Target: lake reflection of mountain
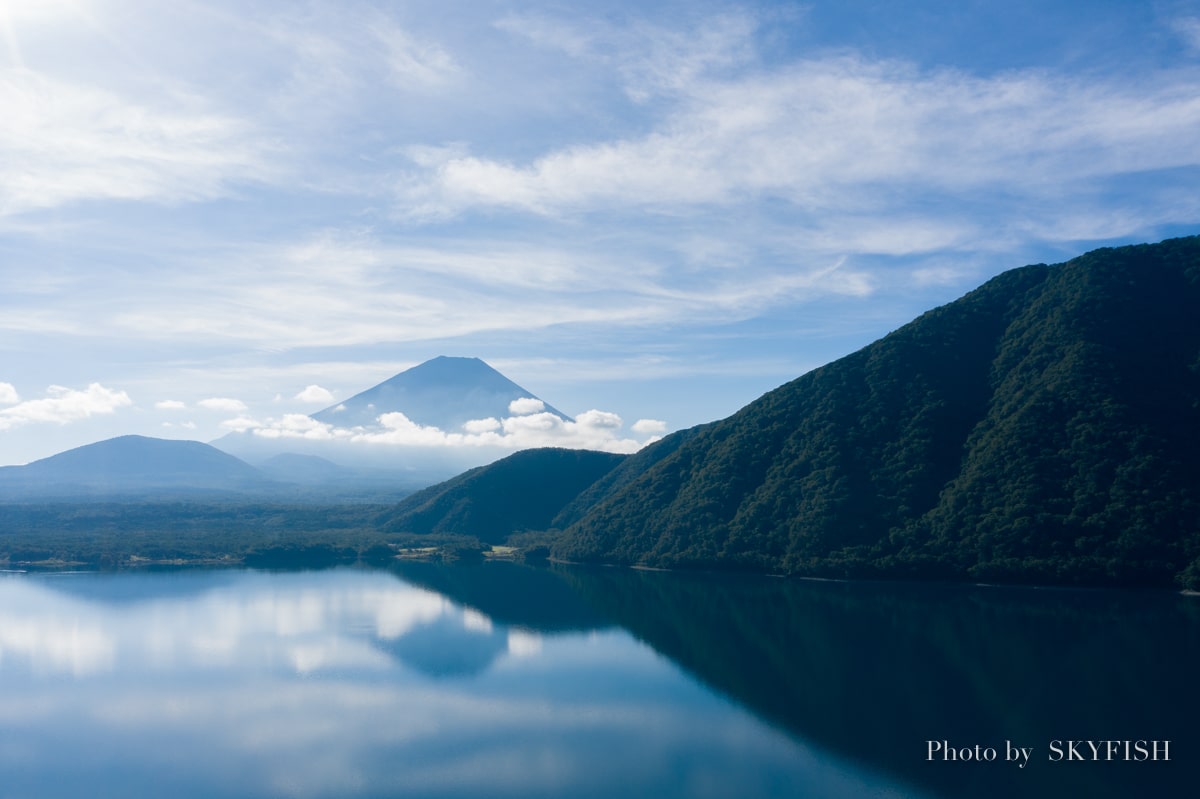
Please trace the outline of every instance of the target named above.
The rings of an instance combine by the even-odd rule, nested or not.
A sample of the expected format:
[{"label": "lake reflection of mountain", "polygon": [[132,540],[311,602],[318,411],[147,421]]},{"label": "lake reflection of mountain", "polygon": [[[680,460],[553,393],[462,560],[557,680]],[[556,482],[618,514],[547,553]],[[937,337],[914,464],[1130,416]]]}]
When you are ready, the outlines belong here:
[{"label": "lake reflection of mountain", "polygon": [[[945,797],[1188,796],[1196,776],[1192,667],[1200,658],[1200,602],[1172,595],[834,583],[594,569],[408,563],[385,571],[136,573],[0,577],[0,771],[11,796],[532,796]],[[1053,739],[1171,740],[1170,762],[1046,762]],[[956,746],[1034,747],[1029,764],[928,762],[926,741],[946,739]]]},{"label": "lake reflection of mountain", "polygon": [[464,624],[462,618],[441,616],[434,620],[420,624],[393,641],[381,644],[381,650],[394,655],[407,666],[434,678],[468,676],[486,671],[498,657],[508,651],[508,637],[505,631],[495,631],[485,617],[479,616],[477,622]]},{"label": "lake reflection of mountain", "polygon": [[[572,587],[594,612],[623,627],[720,692],[738,701],[793,735],[953,797],[1171,795],[1200,777],[1196,746],[1200,742],[1189,707],[1198,696],[1194,665],[1200,662],[1200,599],[1160,593],[1038,590],[946,585],[845,583],[651,572],[608,568],[563,568],[547,571]],[[1050,744],[1056,740],[1172,741],[1168,762],[1049,762]],[[993,746],[1003,760],[1006,742],[1034,749],[1025,770],[1004,764],[927,761],[929,740],[948,740],[953,747]],[[452,592],[454,584],[473,586],[470,597],[454,596],[488,614],[492,598],[461,570],[453,578],[406,573],[406,578]],[[534,625],[541,609],[536,599],[522,619],[503,583],[520,577],[489,565],[495,601],[517,622]]]}]

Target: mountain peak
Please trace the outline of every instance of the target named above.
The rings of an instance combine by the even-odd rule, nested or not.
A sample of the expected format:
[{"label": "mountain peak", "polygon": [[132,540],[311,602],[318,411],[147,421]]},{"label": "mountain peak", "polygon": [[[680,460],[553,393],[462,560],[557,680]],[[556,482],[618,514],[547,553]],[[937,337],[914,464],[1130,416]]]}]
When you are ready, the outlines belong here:
[{"label": "mountain peak", "polygon": [[509,379],[479,358],[438,356],[402,372],[338,404],[312,414],[313,419],[340,427],[377,426],[379,416],[398,411],[417,424],[436,427],[448,432],[458,432],[467,421],[490,418],[502,418],[515,414],[509,407],[516,400],[542,401],[542,410],[569,421],[569,417]]}]

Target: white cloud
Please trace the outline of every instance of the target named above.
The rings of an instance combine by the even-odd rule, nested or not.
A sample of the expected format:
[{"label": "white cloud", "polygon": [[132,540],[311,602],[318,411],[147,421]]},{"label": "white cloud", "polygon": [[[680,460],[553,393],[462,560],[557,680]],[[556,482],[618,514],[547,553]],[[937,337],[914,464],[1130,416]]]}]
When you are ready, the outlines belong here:
[{"label": "white cloud", "polygon": [[98,383],[92,383],[84,390],[75,390],[60,386],[47,387],[47,398],[25,401],[0,410],[0,430],[5,430],[29,423],[47,422],[65,424],[82,420],[96,415],[111,414],[120,408],[132,405],[132,401],[126,392],[107,388]]},{"label": "white cloud", "polygon": [[384,432],[361,432],[356,435],[355,439],[378,443],[390,443],[414,446],[448,446],[463,442],[474,437],[466,437],[459,434],[448,434],[433,426],[424,426],[413,421],[401,412],[389,412],[381,415],[378,420]]},{"label": "white cloud", "polygon": [[154,408],[161,410],[182,410],[186,409],[186,404],[177,400],[163,400],[155,403]]},{"label": "white cloud", "polygon": [[321,422],[303,414],[285,414],[281,419],[270,419],[264,424],[256,423],[252,425],[243,424],[251,420],[238,420],[238,429],[242,431],[251,430],[260,437],[277,439],[286,438],[296,438],[310,440],[331,440],[339,438],[350,438],[351,431]]},{"label": "white cloud", "polygon": [[665,421],[650,419],[638,419],[630,428],[635,432],[641,434],[659,435],[664,434],[667,430],[667,424]]},{"label": "white cloud", "polygon": [[502,420],[502,428],[505,433],[516,437],[554,434],[566,429],[564,425],[569,424],[555,414],[548,412],[542,412],[508,417]]},{"label": "white cloud", "polygon": [[25,68],[0,68],[0,107],[5,108],[5,124],[0,127],[0,216],[87,200],[144,200],[170,202],[205,200],[225,195],[235,183],[264,179],[267,172],[262,152],[243,123],[221,114],[186,107],[164,108],[129,99],[109,90],[63,81]]},{"label": "white cloud", "polygon": [[533,398],[520,398],[510,402],[508,408],[510,413],[514,415],[521,415],[537,413],[544,411],[545,405],[543,401]]},{"label": "white cloud", "polygon": [[255,431],[257,433],[263,426],[261,422],[246,416],[240,416],[233,419],[225,420],[220,423],[221,428],[237,432]]},{"label": "white cloud", "polygon": [[248,406],[243,402],[239,400],[231,398],[209,398],[198,401],[197,405],[206,409],[231,413],[242,413],[248,410]]},{"label": "white cloud", "polygon": [[681,96],[655,128],[645,135],[553,149],[526,162],[467,155],[450,156],[424,173],[422,183],[402,185],[402,196],[421,210],[451,215],[475,207],[506,207],[542,215],[594,212],[617,207],[674,210],[769,199],[785,201],[801,211],[894,213],[903,210],[913,190],[949,197],[1000,190],[1033,196],[1116,175],[1200,164],[1200,103],[1191,89],[1197,76],[1186,72],[1162,73],[1151,78],[1088,80],[1030,71],[980,78],[948,70],[922,71],[909,64],[844,56],[797,62],[786,67],[717,79],[698,77],[680,89]]},{"label": "white cloud", "polygon": [[[573,423],[549,412],[527,412],[502,419],[489,418],[469,421],[462,426],[463,432],[447,432],[433,426],[419,425],[400,411],[381,414],[377,428],[345,428],[318,421],[301,414],[290,414],[263,422],[244,417],[221,423],[228,429],[253,432],[256,436],[273,439],[337,440],[367,445],[386,445],[416,447],[484,447],[513,450],[541,447],[556,447],[628,453],[635,451],[653,439],[621,437],[622,420],[617,414],[593,409],[581,413]],[[641,435],[650,431],[638,430]]]},{"label": "white cloud", "polygon": [[6,405],[17,404],[20,400],[19,394],[11,383],[4,382],[0,382],[0,404]]},{"label": "white cloud", "polygon": [[501,429],[501,422],[492,416],[487,418],[467,421],[462,426],[466,433],[476,435],[495,431]]},{"label": "white cloud", "polygon": [[307,386],[304,390],[295,395],[294,399],[308,403],[318,403],[327,404],[333,402],[334,398],[333,394],[327,389],[315,384]]},{"label": "white cloud", "polygon": [[593,409],[583,412],[576,417],[576,421],[581,427],[599,430],[616,430],[622,426],[622,419],[617,414]]}]

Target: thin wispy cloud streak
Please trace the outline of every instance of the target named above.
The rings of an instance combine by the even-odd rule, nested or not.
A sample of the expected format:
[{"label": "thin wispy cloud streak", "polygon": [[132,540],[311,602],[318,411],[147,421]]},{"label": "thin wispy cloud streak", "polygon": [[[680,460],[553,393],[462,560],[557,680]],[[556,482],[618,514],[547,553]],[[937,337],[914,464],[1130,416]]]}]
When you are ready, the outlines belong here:
[{"label": "thin wispy cloud streak", "polygon": [[855,57],[804,63],[774,74],[692,87],[687,102],[647,137],[555,150],[527,164],[469,156],[450,158],[428,169],[424,182],[404,188],[416,200],[418,213],[460,214],[474,207],[501,206],[542,214],[585,212],[616,206],[655,209],[743,203],[756,197],[781,198],[803,211],[874,212],[884,217],[903,208],[903,190],[910,187],[923,193],[1006,192],[1018,218],[1021,198],[1091,192],[1096,182],[1127,173],[1195,166],[1200,163],[1198,69],[1163,75],[1156,81],[1085,83],[1034,73],[980,79],[954,72],[923,74],[908,65],[871,63]]},{"label": "thin wispy cloud streak", "polygon": [[222,196],[230,191],[230,185],[265,173],[265,155],[249,142],[239,121],[217,115],[142,106],[98,89],[72,85],[23,69],[0,72],[0,106],[5,108],[6,121],[0,132],[0,214],[14,214],[86,201],[119,201],[194,202]]}]

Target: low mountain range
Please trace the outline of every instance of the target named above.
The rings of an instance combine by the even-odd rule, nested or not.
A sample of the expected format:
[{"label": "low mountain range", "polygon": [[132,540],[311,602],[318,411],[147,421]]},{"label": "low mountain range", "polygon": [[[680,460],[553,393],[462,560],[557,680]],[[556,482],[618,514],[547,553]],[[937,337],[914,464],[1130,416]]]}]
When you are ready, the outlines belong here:
[{"label": "low mountain range", "polygon": [[196,441],[160,439],[136,435],[126,435],[82,446],[21,466],[0,467],[0,501],[77,501],[101,499],[123,501],[182,499],[193,501],[208,499],[300,503],[368,500],[391,501],[410,492],[393,479],[358,472],[316,457],[300,455],[279,455],[256,467],[213,446]]},{"label": "low mountain range", "polygon": [[[501,447],[372,447],[356,443],[289,438],[271,439],[248,432],[231,434],[209,444],[128,435],[80,447],[22,466],[0,467],[0,500],[65,499],[119,497],[127,500],[178,495],[218,494],[284,501],[389,501],[510,453]],[[566,421],[571,419],[478,359],[437,356],[312,417],[335,425],[379,429],[378,417],[398,412],[420,425],[456,430],[467,420],[511,417],[515,401],[520,412],[550,413]]]},{"label": "low mountain range", "polygon": [[84,496],[140,494],[153,491],[222,492],[265,488],[269,483],[267,476],[245,462],[201,442],[165,440],[135,435],[127,435],[79,447],[21,466],[0,467],[0,497]]},{"label": "low mountain range", "polygon": [[[1200,361],[1200,237],[1147,245],[1097,250],[1061,265],[1032,265],[1006,272],[955,302],[936,309],[859,351],[813,371],[761,397],[729,418],[671,435],[620,462],[553,513],[554,555],[563,560],[647,566],[745,570],[830,577],[897,577],[1046,583],[1200,585]],[[461,521],[457,531],[490,539],[494,532]],[[535,497],[540,480],[530,477],[526,497]],[[439,524],[423,516],[423,528]]]}]

